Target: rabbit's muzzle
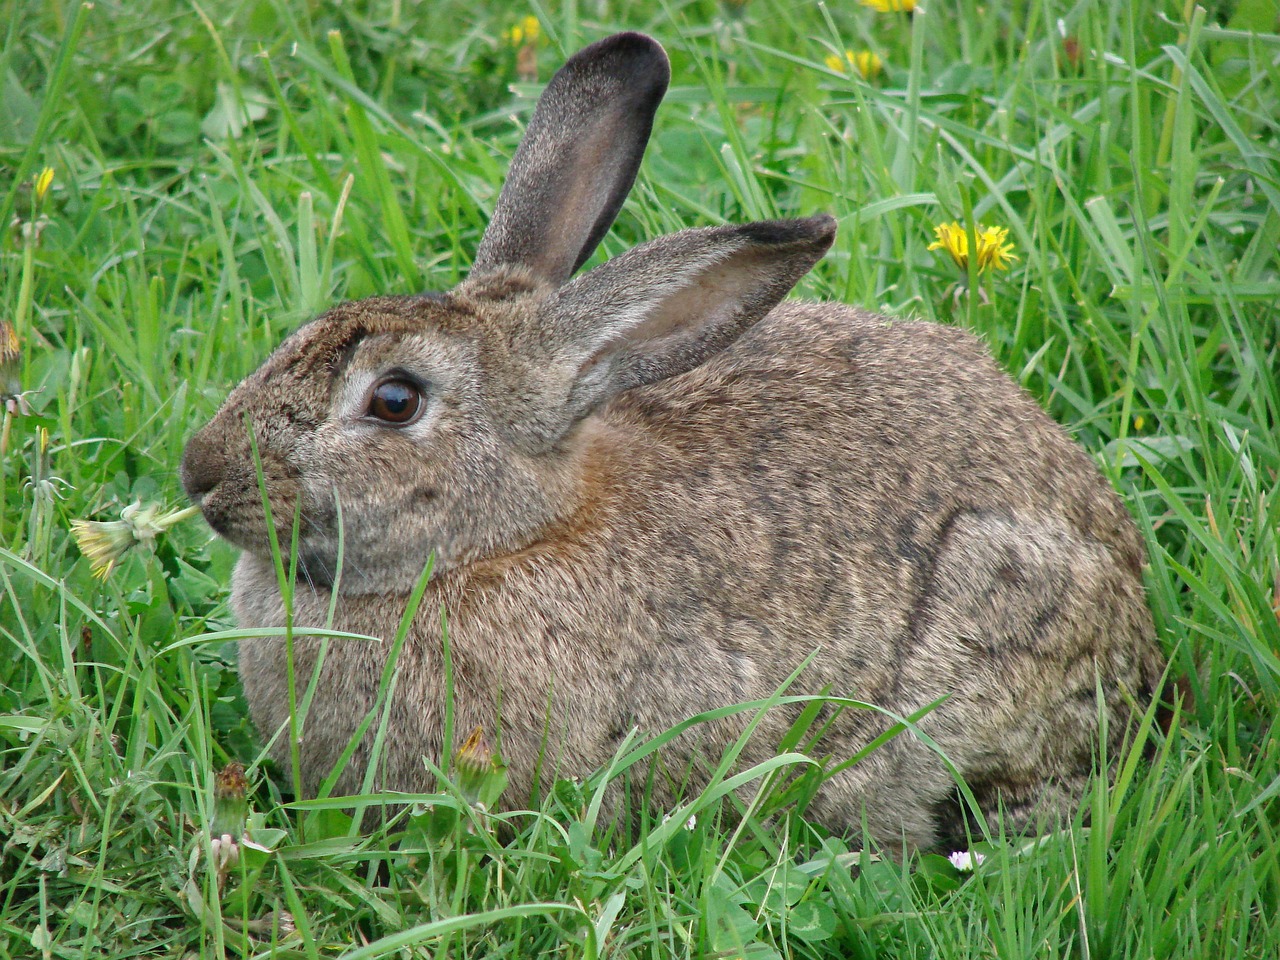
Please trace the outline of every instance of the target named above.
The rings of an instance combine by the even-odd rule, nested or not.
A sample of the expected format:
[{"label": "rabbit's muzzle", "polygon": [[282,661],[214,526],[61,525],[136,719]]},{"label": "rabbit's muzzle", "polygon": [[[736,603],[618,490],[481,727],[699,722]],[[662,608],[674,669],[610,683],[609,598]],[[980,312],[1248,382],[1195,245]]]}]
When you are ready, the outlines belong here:
[{"label": "rabbit's muzzle", "polygon": [[281,546],[288,545],[298,498],[298,486],[287,467],[267,450],[260,451],[261,475],[248,450],[235,449],[243,444],[229,443],[223,431],[216,430],[216,420],[190,439],[184,451],[180,471],[182,484],[191,502],[198,506],[214,531],[235,545],[255,553],[267,553],[269,540],[261,492],[266,491]]},{"label": "rabbit's muzzle", "polygon": [[219,450],[200,433],[193,437],[184,450],[180,468],[180,476],[185,492],[194,504],[201,506],[206,495],[218,488],[224,478],[226,464],[225,451]]}]

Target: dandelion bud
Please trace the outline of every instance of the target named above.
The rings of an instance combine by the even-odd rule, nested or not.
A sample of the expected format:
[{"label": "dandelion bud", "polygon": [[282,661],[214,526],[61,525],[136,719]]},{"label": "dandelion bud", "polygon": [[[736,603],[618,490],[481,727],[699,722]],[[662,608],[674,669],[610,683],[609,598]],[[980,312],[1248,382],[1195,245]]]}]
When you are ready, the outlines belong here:
[{"label": "dandelion bud", "polygon": [[483,728],[477,727],[457,751],[454,757],[456,785],[469,804],[488,810],[497,800],[505,788],[507,780],[505,764],[495,757],[483,739]]},{"label": "dandelion bud", "polygon": [[247,782],[244,765],[233,760],[216,774],[214,788],[214,808],[211,832],[215,838],[225,835],[235,838],[243,837],[248,809],[247,792]]},{"label": "dandelion bud", "polygon": [[52,184],[54,177],[54,171],[52,167],[45,167],[37,177],[35,183],[34,190],[36,205],[42,204]]},{"label": "dandelion bud", "polygon": [[0,321],[0,405],[11,414],[29,415],[30,410],[21,387],[21,358],[20,343],[15,326],[5,321]]}]

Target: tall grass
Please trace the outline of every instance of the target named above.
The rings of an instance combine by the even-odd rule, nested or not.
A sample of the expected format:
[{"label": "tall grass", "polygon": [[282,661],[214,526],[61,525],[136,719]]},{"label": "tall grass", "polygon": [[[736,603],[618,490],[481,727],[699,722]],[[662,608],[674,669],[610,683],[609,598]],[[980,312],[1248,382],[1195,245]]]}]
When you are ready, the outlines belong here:
[{"label": "tall grass", "polygon": [[[406,3],[54,3],[6,0],[0,57],[0,315],[18,335],[0,457],[0,956],[621,956],[1272,957],[1280,955],[1280,751],[1274,725],[1280,694],[1280,343],[1280,17],[1274,0],[1202,7],[1155,1],[930,4],[913,15],[779,0],[538,4]],[[646,29],[667,44],[675,76],[637,187],[599,257],[679,227],[830,210],[841,220],[837,243],[800,292],[978,329],[1000,361],[1095,455],[1140,522],[1150,550],[1149,591],[1164,648],[1192,691],[1168,733],[1156,729],[1118,761],[1115,786],[1096,789],[1078,822],[1040,841],[995,835],[978,844],[985,862],[964,874],[940,856],[879,859],[805,822],[794,807],[814,777],[793,753],[751,772],[734,768],[664,822],[637,797],[637,830],[620,834],[600,814],[601,776],[559,785],[539,808],[494,822],[449,784],[386,831],[360,832],[337,800],[290,801],[288,771],[271,780],[237,686],[225,598],[233,555],[194,520],[96,578],[67,535],[71,518],[113,518],[132,501],[180,504],[175,470],[185,439],[291,327],[335,299],[446,288],[463,276],[538,84],[516,70],[534,60],[539,81],[578,46],[618,28]],[[1011,270],[973,280],[929,246],[936,223],[1005,225],[1020,257]],[[251,766],[254,839],[219,876],[211,835],[216,773],[235,759]],[[526,13],[538,17],[541,35],[521,54],[503,35]],[[865,47],[884,58],[883,73],[864,80],[843,57]],[[45,166],[55,177],[43,198],[33,187]],[[653,744],[627,743],[615,767]]]}]

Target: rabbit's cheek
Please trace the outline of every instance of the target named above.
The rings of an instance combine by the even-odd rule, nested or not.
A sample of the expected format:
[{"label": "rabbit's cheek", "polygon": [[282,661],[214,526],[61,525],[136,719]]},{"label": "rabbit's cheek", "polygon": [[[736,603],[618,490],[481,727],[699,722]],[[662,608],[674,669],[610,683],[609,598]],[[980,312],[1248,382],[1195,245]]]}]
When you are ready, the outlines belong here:
[{"label": "rabbit's cheek", "polygon": [[341,568],[343,594],[361,594],[402,588],[410,589],[421,570],[420,559],[438,550],[441,538],[430,508],[424,512],[423,506],[435,500],[435,488],[428,485],[425,490],[409,482],[359,483],[352,477],[336,477],[325,474],[304,480],[300,492],[302,522],[298,538],[300,575],[319,586],[331,586]]}]

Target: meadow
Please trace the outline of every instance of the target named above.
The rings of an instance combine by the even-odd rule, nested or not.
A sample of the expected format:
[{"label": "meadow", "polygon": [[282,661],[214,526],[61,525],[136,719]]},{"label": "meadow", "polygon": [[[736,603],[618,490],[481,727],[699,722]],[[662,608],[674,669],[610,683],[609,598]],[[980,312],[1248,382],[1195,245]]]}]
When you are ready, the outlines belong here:
[{"label": "meadow", "polygon": [[[1280,956],[1280,494],[1280,6],[1273,0],[1221,3],[969,0],[921,5],[708,0],[530,3],[285,0],[5,0],[0,6],[0,552],[0,957],[617,957],[1272,958]],[[840,220],[835,246],[796,292],[977,330],[1010,373],[1089,450],[1130,508],[1148,543],[1147,585],[1161,644],[1185,690],[1166,729],[1149,717],[1073,821],[1042,837],[1007,836],[995,822],[964,859],[872,848],[806,821],[803,802],[817,775],[787,759],[743,772],[725,755],[716,782],[665,817],[637,802],[637,829],[623,832],[600,815],[600,776],[558,784],[532,811],[497,819],[475,805],[503,787],[490,765],[453,764],[439,789],[383,830],[361,831],[342,802],[294,797],[289,772],[265,764],[235,676],[236,640],[226,598],[234,553],[184,508],[177,470],[185,441],[290,329],[334,302],[374,294],[446,289],[463,278],[537,91],[568,53],[619,28],[647,31],[667,46],[674,76],[635,190],[593,262],[682,227],[831,212]],[[136,502],[154,532],[102,571],[76,546],[72,521],[116,522]],[[1005,269],[963,269],[935,242],[938,225],[1008,229]],[[230,858],[219,836],[245,814],[251,838]]]}]

